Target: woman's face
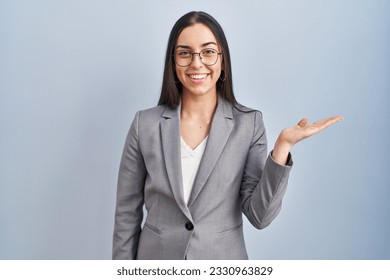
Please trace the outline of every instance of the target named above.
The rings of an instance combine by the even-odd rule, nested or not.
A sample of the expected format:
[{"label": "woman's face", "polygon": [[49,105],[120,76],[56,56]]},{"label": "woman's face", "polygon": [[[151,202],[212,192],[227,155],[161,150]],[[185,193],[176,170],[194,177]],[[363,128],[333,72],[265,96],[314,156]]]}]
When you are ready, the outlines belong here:
[{"label": "woman's face", "polygon": [[[197,54],[193,54],[192,57],[192,62],[187,66],[183,67],[175,63],[177,77],[183,86],[183,94],[190,94],[200,96],[210,94],[216,94],[216,84],[221,74],[222,66],[222,55],[217,54],[217,62],[213,65],[209,66],[205,65]],[[175,60],[178,61],[179,57],[189,55],[189,53],[200,53],[203,51],[204,56],[203,60],[208,65],[206,56],[208,56],[215,51],[220,54],[221,50],[215,37],[208,27],[203,24],[198,23],[182,30],[178,38],[175,48]]]}]

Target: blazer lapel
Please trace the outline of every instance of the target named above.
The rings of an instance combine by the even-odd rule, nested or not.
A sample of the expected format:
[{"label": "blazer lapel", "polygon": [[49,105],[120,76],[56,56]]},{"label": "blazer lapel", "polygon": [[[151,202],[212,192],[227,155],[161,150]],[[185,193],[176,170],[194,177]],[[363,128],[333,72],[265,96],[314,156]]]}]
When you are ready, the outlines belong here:
[{"label": "blazer lapel", "polygon": [[213,170],[227,142],[233,128],[234,124],[232,109],[232,105],[227,102],[223,98],[219,97],[218,100],[218,105],[212,121],[211,127],[208,140],[206,146],[193,186],[188,205],[190,207],[199,194]]},{"label": "blazer lapel", "polygon": [[163,119],[160,123],[161,135],[163,152],[166,169],[171,188],[175,199],[182,212],[186,215],[188,219],[192,221],[192,218],[188,208],[184,201],[183,186],[181,167],[180,132],[180,105],[176,109],[172,109],[168,107],[166,109],[162,115]]}]

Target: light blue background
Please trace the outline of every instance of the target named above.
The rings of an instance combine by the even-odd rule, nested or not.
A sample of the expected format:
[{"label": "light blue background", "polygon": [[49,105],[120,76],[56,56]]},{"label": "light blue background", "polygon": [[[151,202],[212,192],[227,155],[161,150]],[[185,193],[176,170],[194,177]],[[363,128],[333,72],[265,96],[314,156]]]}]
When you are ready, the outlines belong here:
[{"label": "light blue background", "polygon": [[293,125],[303,116],[315,120],[338,114],[345,116],[344,121],[294,147],[293,154],[295,163],[281,213],[268,229],[257,231],[245,222],[245,233],[248,252],[251,259],[390,259],[389,148],[390,40],[390,1],[383,0],[349,1],[303,1],[160,1],[88,0],[54,1],[12,1],[0,0],[0,259],[110,259],[117,174],[124,141],[135,111],[154,106],[157,102],[161,85],[165,47],[171,27],[180,16],[191,10],[203,10],[213,15],[223,26],[231,48],[235,93],[240,102],[263,112],[271,149],[280,129]]}]

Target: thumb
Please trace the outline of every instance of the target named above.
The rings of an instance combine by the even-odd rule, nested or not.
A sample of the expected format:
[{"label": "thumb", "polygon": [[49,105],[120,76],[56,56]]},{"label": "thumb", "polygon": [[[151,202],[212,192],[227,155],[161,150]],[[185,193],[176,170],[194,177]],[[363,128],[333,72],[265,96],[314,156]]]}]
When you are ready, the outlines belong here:
[{"label": "thumb", "polygon": [[304,118],[300,120],[297,125],[301,127],[305,127],[307,125],[308,121],[308,119],[306,118]]}]

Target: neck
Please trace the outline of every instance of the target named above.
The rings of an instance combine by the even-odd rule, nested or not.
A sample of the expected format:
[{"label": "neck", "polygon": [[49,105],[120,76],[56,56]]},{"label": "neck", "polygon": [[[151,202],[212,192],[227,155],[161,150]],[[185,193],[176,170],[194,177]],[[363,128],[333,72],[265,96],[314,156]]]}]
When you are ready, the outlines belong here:
[{"label": "neck", "polygon": [[217,104],[218,99],[217,94],[208,94],[204,96],[195,96],[188,94],[183,93],[181,101],[181,116],[188,117],[199,117],[203,119],[211,120],[214,114]]}]

